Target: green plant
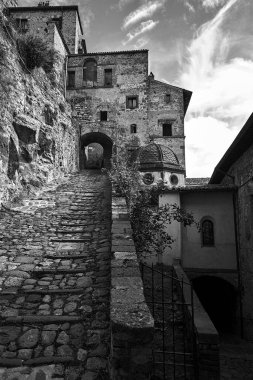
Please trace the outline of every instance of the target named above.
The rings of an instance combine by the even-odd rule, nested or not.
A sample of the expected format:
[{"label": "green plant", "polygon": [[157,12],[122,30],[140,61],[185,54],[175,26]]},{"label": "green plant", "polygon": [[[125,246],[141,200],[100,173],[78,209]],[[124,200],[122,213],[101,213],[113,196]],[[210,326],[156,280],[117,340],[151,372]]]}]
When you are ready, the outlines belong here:
[{"label": "green plant", "polygon": [[26,34],[17,38],[17,45],[19,53],[28,70],[32,70],[37,67],[37,68],[42,67],[46,73],[52,72],[55,63],[57,63],[59,59],[59,53],[53,48],[48,46],[48,43],[40,37],[32,34]]},{"label": "green plant", "polygon": [[111,169],[107,171],[116,193],[125,197],[127,202],[133,231],[133,235],[138,254],[144,256],[154,253],[159,254],[163,252],[166,247],[171,247],[174,240],[172,236],[168,233],[164,227],[174,221],[181,223],[185,226],[198,225],[195,221],[192,214],[181,208],[175,204],[170,204],[160,207],[158,205],[159,194],[163,186],[162,182],[151,188],[141,186],[141,178],[136,163],[131,163],[126,147],[122,147],[113,157]]}]

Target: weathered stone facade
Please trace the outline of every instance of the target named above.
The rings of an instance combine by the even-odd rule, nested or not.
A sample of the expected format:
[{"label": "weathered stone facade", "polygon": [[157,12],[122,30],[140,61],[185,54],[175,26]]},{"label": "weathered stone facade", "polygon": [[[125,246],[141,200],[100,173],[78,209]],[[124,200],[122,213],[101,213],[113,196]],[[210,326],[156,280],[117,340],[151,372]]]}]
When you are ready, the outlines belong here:
[{"label": "weathered stone facade", "polygon": [[[160,143],[171,147],[178,156],[180,164],[185,168],[184,139],[184,116],[192,94],[188,91],[154,80],[153,75],[148,75],[148,50],[137,50],[135,51],[98,53],[70,56],[68,63],[68,89],[67,97],[74,107],[74,118],[81,131],[83,145],[86,146],[86,134],[94,133],[100,133],[111,139],[113,143],[119,144],[122,140],[127,141],[131,146],[136,147],[144,145],[155,139]],[[94,80],[86,80],[84,72],[88,63],[93,61],[95,73]],[[167,137],[164,133],[163,125],[171,125],[171,131]],[[111,79],[110,84],[106,83],[108,70],[110,71]],[[103,121],[102,112],[107,113]],[[93,142],[97,142],[95,135]]]},{"label": "weathered stone facade", "polygon": [[79,45],[82,39],[82,27],[77,6],[55,6],[51,7],[47,6],[39,6],[37,7],[17,7],[9,10],[12,19],[19,23],[20,20],[24,20],[20,27],[23,28],[22,32],[26,32],[38,34],[45,37],[48,33],[48,24],[53,21],[57,24],[59,30],[62,34],[64,41],[65,41],[70,53],[74,54],[78,52]]},{"label": "weathered stone facade", "polygon": [[243,333],[246,339],[252,340],[253,336],[253,306],[252,302],[253,280],[253,264],[252,253],[253,235],[252,231],[253,223],[253,215],[252,211],[253,197],[253,149],[252,140],[253,116],[252,114],[230,147],[216,167],[210,181],[211,183],[234,184],[238,187],[237,194],[234,200],[236,212],[238,251],[239,277],[239,282],[242,305]]},{"label": "weathered stone facade", "polygon": [[20,193],[25,191],[30,191],[39,187],[48,181],[55,179],[64,173],[77,170],[78,165],[77,158],[78,146],[77,133],[71,122],[71,108],[65,100],[61,90],[60,73],[56,74],[54,86],[42,69],[36,69],[31,73],[27,73],[21,65],[15,46],[3,30],[0,30],[0,42],[2,55],[1,68],[1,101],[0,142],[1,146],[0,155],[0,203],[12,199]]}]

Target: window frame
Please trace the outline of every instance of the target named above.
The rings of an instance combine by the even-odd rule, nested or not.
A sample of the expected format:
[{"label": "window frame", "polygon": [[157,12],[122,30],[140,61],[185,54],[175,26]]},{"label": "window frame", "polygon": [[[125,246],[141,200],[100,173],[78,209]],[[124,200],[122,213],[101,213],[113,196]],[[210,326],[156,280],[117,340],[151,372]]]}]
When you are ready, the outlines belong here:
[{"label": "window frame", "polygon": [[[205,248],[206,247],[215,247],[215,233],[214,222],[212,218],[208,217],[205,217],[201,219],[201,247]],[[205,239],[203,231],[203,224],[208,222],[209,223],[211,227],[211,243],[205,242]],[[206,238],[207,240],[210,239],[210,237],[207,236]],[[210,234],[210,231],[204,233],[209,234]]]},{"label": "window frame", "polygon": [[137,124],[131,124],[130,127],[130,133],[132,134],[136,134],[137,132]]},{"label": "window frame", "polygon": [[[139,100],[138,95],[128,95],[130,96],[126,96],[126,108],[129,109],[135,109],[139,107]],[[131,107],[130,102],[134,100],[135,99],[136,101],[136,105],[134,108],[133,104]]]},{"label": "window frame", "polygon": [[171,103],[171,94],[170,93],[166,93],[164,97],[164,102],[167,104]]},{"label": "window frame", "polygon": [[[108,121],[108,111],[102,110],[100,110],[100,120],[101,122],[105,122]],[[104,115],[105,116],[106,114],[106,118],[103,118],[102,115]]]},{"label": "window frame", "polygon": [[[113,73],[111,68],[106,68],[108,69],[104,69],[104,86],[107,87],[112,87],[113,85],[112,81],[113,81],[112,75]],[[110,73],[110,83],[106,83],[106,74],[109,73]]]},{"label": "window frame", "polygon": [[[75,75],[76,77],[75,73],[76,74],[75,70],[68,70],[67,81],[67,88],[70,89],[75,88]],[[70,80],[69,82],[70,77],[70,73],[71,75],[74,74],[73,76],[74,80],[73,81],[73,85],[70,85]]]},{"label": "window frame", "polygon": [[[165,137],[172,137],[173,133],[172,135],[172,123],[162,123],[162,136]],[[165,127],[170,127],[170,134],[166,134],[164,133],[165,129]]]},{"label": "window frame", "polygon": [[[83,83],[84,81],[87,85],[87,82],[89,82],[93,83],[93,87],[96,82],[97,84],[97,61],[93,58],[89,58],[85,60],[83,66]],[[90,63],[94,63],[94,65],[92,66],[90,66],[90,71],[89,69],[86,65]],[[88,77],[92,72],[92,79],[88,79]]]}]

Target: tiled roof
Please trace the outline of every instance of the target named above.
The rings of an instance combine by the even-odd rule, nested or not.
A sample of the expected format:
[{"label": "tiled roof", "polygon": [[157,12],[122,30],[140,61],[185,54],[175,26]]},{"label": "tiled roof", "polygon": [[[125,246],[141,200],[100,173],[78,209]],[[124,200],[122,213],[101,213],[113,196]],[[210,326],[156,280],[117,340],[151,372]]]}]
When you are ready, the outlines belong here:
[{"label": "tiled roof", "polygon": [[174,165],[179,166],[179,163],[177,158],[173,151],[169,148],[165,146],[159,144],[153,143],[151,143],[141,148],[138,156],[138,160],[140,164],[153,163],[161,162],[164,163],[169,163]]},{"label": "tiled roof", "polygon": [[195,186],[204,185],[208,184],[210,179],[209,177],[205,177],[199,178],[195,177],[197,178],[186,178],[185,181],[186,186]]}]

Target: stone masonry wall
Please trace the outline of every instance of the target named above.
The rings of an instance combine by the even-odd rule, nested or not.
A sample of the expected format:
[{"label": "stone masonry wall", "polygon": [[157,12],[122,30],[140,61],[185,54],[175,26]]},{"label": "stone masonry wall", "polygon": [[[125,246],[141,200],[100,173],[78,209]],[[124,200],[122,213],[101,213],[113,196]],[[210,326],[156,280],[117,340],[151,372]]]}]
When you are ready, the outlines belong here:
[{"label": "stone masonry wall", "polygon": [[131,237],[132,233],[131,226],[128,217],[125,199],[113,196],[112,203],[112,245],[113,257],[111,266],[111,310],[110,314],[111,322],[111,375],[110,379],[115,380],[146,380],[150,379],[152,361],[151,354],[154,330],[154,321],[152,316],[145,301],[143,291],[143,285],[135,251],[134,243]]},{"label": "stone masonry wall", "polygon": [[55,180],[65,173],[77,170],[78,140],[76,130],[72,125],[71,116],[71,108],[64,98],[60,89],[60,84],[55,76],[53,85],[42,69],[36,69],[30,74],[20,63],[20,59],[17,53],[15,41],[10,39],[3,29],[0,29],[0,49],[1,53],[0,68],[1,78],[0,117],[0,204],[16,197],[23,192],[37,191],[39,187],[51,180]]},{"label": "stone masonry wall", "polygon": [[[236,209],[238,220],[238,234],[240,254],[240,260],[241,288],[243,323],[244,335],[245,339],[253,340],[253,306],[252,302],[253,282],[253,258],[252,254],[253,238],[253,191],[252,180],[247,185],[246,183],[253,175],[253,144],[247,151],[246,150],[243,154],[231,167],[227,174],[235,177],[235,185],[239,186],[237,195],[238,203]],[[222,184],[231,184],[231,178],[225,175]]]},{"label": "stone masonry wall", "polygon": [[[148,134],[153,137],[155,142],[166,146],[170,147],[177,156],[181,165],[185,168],[185,146],[184,123],[184,108],[183,89],[172,86],[153,79],[149,75],[149,86],[148,109]],[[163,123],[172,123],[172,137],[163,137],[162,126]],[[169,101],[166,100],[166,96],[170,97]]]},{"label": "stone masonry wall", "polygon": [[[68,71],[75,71],[75,89],[68,91],[68,99],[72,102],[74,109],[74,116],[76,120],[76,124],[80,126],[82,130],[82,135],[89,132],[100,132],[106,134],[115,141],[124,138],[124,140],[134,140],[136,144],[144,144],[147,140],[147,84],[148,62],[148,51],[138,51],[119,53],[101,53],[93,55],[69,57]],[[83,66],[86,58],[94,58],[97,62],[97,82],[94,86],[88,83],[84,86],[83,79]],[[130,109],[126,108],[126,97],[138,95],[138,108]],[[108,87],[104,85],[104,69],[112,69],[112,86]],[[108,121],[100,121],[100,111],[107,111],[108,117]],[[130,130],[131,124],[137,124],[137,134],[131,134]]]},{"label": "stone masonry wall", "polygon": [[28,19],[28,28],[29,32],[36,33],[43,36],[47,27],[47,22],[49,22],[54,18],[62,18],[62,33],[64,38],[71,53],[74,54],[78,52],[77,30],[76,24],[78,21],[77,14],[76,10],[52,9],[43,7],[41,8],[38,7],[37,9],[32,8],[30,11],[22,11],[12,10],[11,15],[13,19]]}]

